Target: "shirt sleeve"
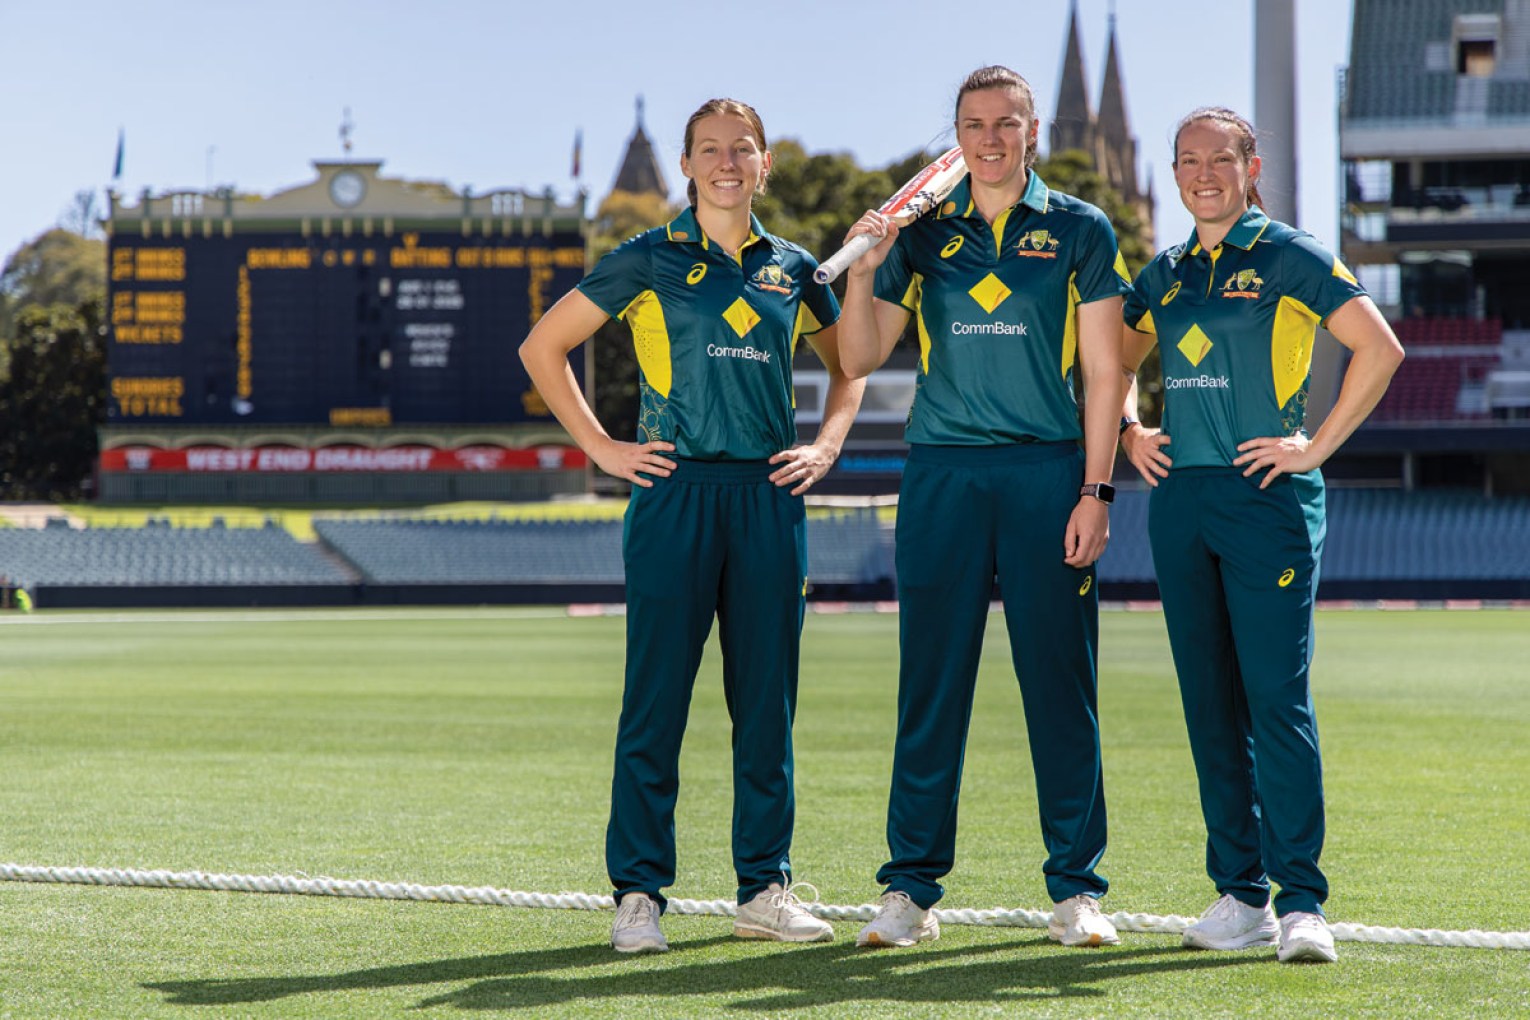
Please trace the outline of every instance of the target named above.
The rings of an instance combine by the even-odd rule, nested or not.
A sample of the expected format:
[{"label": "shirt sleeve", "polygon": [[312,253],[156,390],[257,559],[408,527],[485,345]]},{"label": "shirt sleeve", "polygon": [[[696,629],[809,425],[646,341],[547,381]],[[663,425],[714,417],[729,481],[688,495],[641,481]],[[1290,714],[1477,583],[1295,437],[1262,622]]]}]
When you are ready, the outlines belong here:
[{"label": "shirt sleeve", "polygon": [[812,276],[819,265],[812,255],[803,254],[802,310],[799,314],[800,335],[809,335],[836,323],[840,315],[840,304],[828,285],[818,283]]},{"label": "shirt sleeve", "polygon": [[1131,288],[1126,294],[1123,309],[1123,318],[1127,326],[1137,331],[1156,335],[1156,330],[1151,316],[1148,283],[1150,266],[1144,268]]},{"label": "shirt sleeve", "polygon": [[582,293],[612,318],[620,318],[636,298],[652,288],[652,263],[647,234],[638,234],[605,255],[577,286]]},{"label": "shirt sleeve", "polygon": [[1075,264],[1075,284],[1082,304],[1126,294],[1130,288],[1130,281],[1113,228],[1104,213],[1093,206],[1089,206],[1088,220],[1081,234],[1082,245]]},{"label": "shirt sleeve", "polygon": [[884,261],[876,273],[873,293],[875,297],[904,307],[911,313],[917,312],[911,292],[914,274],[908,258],[909,245],[906,241],[909,235],[906,231],[900,233]]},{"label": "shirt sleeve", "polygon": [[1365,295],[1366,291],[1344,264],[1309,234],[1297,233],[1284,248],[1282,255],[1282,294],[1300,302],[1324,321],[1335,311],[1354,297]]}]

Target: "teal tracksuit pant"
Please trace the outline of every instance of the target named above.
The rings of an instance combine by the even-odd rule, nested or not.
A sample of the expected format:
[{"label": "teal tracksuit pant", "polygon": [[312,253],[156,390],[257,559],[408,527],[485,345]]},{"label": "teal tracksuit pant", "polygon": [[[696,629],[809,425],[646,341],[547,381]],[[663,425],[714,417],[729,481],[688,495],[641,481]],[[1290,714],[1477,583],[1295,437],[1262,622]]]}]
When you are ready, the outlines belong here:
[{"label": "teal tracksuit pant", "polygon": [[626,680],[617,737],[606,851],[608,872],[618,900],[627,892],[642,891],[665,903],[660,891],[676,878],[674,811],[678,793],[680,752],[694,682],[714,617],[719,627],[725,700],[732,720],[733,790],[732,850],[741,904],[790,874],[789,854],[794,818],[792,727],[795,709],[806,574],[806,532],[803,500],[767,480],[774,467],[765,462],[678,461],[671,478],[655,478],[653,488],[634,488],[627,512],[624,539],[627,616]]},{"label": "teal tracksuit pant", "polygon": [[939,879],[953,868],[961,775],[978,667],[995,577],[1000,585],[1015,671],[1021,691],[1040,810],[1047,890],[1055,903],[1081,893],[1103,895],[1108,884],[1095,870],[1106,846],[1106,818],[1096,706],[1097,595],[1093,568],[1078,570],[1063,563],[1063,539],[1082,481],[1082,455],[1076,443],[1041,443],[1005,446],[912,446],[905,468],[897,518],[896,564],[899,590],[901,658],[897,736],[887,824],[890,859],[876,879],[927,909],[944,895]]},{"label": "teal tracksuit pant", "polygon": [[1277,478],[1266,491],[1257,488],[1263,473],[1245,479],[1238,468],[1175,468],[1151,493],[1149,522],[1150,541],[1196,769],[1207,837],[1207,869],[1219,892],[1256,907],[1269,902],[1271,879],[1280,886],[1274,905],[1281,916],[1296,911],[1320,913],[1329,888],[1318,863],[1325,832],[1321,760],[1309,683],[1315,599],[1325,527],[1323,482],[1319,472]]}]

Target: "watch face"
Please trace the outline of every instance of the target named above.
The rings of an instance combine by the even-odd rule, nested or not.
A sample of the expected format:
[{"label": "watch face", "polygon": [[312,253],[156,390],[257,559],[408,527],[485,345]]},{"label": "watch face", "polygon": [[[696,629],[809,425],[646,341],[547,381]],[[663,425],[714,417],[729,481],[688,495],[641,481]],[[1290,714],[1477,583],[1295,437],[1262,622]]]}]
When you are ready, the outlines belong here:
[{"label": "watch face", "polygon": [[351,208],[360,203],[365,196],[366,186],[364,179],[356,171],[346,170],[333,175],[329,185],[329,193],[333,201],[343,208]]}]

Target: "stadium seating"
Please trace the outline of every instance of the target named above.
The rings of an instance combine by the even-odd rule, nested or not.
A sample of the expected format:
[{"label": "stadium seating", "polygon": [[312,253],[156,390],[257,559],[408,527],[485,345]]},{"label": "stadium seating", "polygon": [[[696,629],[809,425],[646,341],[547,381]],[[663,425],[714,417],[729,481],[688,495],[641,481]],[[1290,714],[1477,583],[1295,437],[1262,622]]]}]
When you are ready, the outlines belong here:
[{"label": "stadium seating", "polygon": [[121,586],[166,585],[276,585],[345,584],[351,578],[314,547],[299,542],[273,522],[262,528],[226,528],[219,522],[208,528],[176,528],[163,521],[151,520],[144,528],[71,528],[63,518],[52,518],[41,528],[0,528],[0,572],[11,584],[29,588],[51,585]]},{"label": "stadium seating", "polygon": [[[322,540],[357,568],[367,581],[379,584],[454,584],[623,583],[622,521],[604,520],[516,521],[451,521],[396,519],[361,520],[317,519],[314,528]],[[810,576],[815,583],[845,585],[877,583],[892,578],[890,554],[873,509],[862,508],[809,519]]]},{"label": "stadium seating", "polygon": [[[1326,494],[1328,526],[1323,555],[1322,578],[1329,581],[1357,581],[1514,580],[1530,578],[1530,497],[1501,497],[1487,501],[1479,492],[1464,490],[1421,490],[1330,488]],[[1098,568],[1103,591],[1109,596],[1109,583],[1132,584],[1152,581],[1155,576],[1148,543],[1147,522],[1148,492],[1139,490],[1122,490],[1112,510],[1112,540]]]}]

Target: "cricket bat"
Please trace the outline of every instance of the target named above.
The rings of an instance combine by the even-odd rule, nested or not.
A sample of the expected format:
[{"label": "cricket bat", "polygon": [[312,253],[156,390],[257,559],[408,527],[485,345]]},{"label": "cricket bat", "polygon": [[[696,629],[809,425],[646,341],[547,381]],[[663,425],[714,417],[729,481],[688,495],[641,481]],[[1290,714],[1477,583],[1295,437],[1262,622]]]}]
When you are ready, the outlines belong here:
[{"label": "cricket bat", "polygon": [[[960,146],[951,149],[920,170],[877,210],[892,219],[902,228],[933,209],[947,197],[966,172]],[[813,277],[821,285],[832,281],[881,239],[871,235],[858,235],[816,269]]]}]

